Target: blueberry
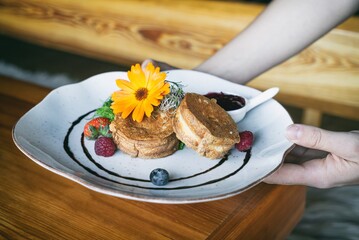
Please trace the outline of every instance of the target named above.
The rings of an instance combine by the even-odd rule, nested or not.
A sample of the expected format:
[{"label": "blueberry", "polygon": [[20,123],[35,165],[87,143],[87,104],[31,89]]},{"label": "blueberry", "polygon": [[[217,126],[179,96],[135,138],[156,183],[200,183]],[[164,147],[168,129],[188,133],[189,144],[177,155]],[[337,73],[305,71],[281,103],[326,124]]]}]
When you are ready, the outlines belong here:
[{"label": "blueberry", "polygon": [[157,168],[158,169],[154,169],[150,174],[150,179],[153,184],[158,186],[162,186],[166,185],[169,181],[169,173],[165,169]]}]

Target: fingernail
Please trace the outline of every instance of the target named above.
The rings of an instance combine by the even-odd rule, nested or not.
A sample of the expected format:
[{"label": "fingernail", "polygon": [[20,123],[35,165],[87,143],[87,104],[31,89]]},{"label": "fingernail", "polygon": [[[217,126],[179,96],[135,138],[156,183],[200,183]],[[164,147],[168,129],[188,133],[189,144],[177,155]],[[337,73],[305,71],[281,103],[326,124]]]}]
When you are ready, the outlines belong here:
[{"label": "fingernail", "polygon": [[291,124],[293,125],[289,125],[286,130],[286,137],[290,140],[294,140],[292,141],[298,140],[301,136],[302,132],[299,126],[295,124]]}]

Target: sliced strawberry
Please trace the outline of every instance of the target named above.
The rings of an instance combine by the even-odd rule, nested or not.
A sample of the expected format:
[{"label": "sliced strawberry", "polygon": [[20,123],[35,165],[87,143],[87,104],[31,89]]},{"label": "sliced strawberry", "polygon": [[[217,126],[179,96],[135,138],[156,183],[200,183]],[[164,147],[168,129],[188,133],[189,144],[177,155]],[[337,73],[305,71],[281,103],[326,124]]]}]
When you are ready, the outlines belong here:
[{"label": "sliced strawberry", "polygon": [[88,139],[92,140],[97,138],[99,134],[97,129],[93,126],[88,123],[87,123],[84,128],[84,136]]},{"label": "sliced strawberry", "polygon": [[95,118],[86,123],[86,124],[84,127],[84,134],[87,139],[91,139],[92,140],[98,138],[99,135],[109,136],[110,133],[111,135],[109,128],[110,120],[107,118],[101,117],[97,117],[99,118]]},{"label": "sliced strawberry", "polygon": [[112,134],[109,128],[109,125],[107,125],[103,127],[101,126],[98,130],[98,132],[100,136],[109,137],[111,138],[112,136]]}]

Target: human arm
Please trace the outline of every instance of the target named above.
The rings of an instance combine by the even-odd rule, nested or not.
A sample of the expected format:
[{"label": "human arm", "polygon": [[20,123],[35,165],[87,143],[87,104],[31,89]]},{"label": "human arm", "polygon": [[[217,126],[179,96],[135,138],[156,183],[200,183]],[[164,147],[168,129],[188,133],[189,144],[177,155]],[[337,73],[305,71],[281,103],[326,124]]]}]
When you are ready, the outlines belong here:
[{"label": "human arm", "polygon": [[273,0],[268,6],[247,28],[211,57],[194,69],[196,70],[212,74],[237,83],[244,84],[269,69],[295,55],[328,32],[333,28],[355,13],[359,6],[358,0],[281,0]]}]

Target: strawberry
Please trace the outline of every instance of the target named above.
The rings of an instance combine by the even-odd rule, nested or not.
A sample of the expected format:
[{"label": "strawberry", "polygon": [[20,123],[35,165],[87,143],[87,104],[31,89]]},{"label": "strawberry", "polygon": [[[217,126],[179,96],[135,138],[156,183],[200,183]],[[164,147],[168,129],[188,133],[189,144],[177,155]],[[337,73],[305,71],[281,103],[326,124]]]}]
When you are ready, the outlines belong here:
[{"label": "strawberry", "polygon": [[240,137],[240,142],[236,144],[235,145],[235,146],[238,150],[243,152],[248,150],[252,147],[254,139],[254,136],[252,132],[250,131],[244,131],[239,133]]},{"label": "strawberry", "polygon": [[95,118],[86,123],[86,124],[84,127],[84,134],[87,139],[96,139],[100,135],[108,137],[111,137],[111,133],[109,129],[110,120],[107,118],[102,117],[99,117]]},{"label": "strawberry", "polygon": [[95,141],[94,150],[95,148],[95,153],[100,156],[108,157],[112,156],[115,152],[116,150],[116,146],[111,137],[105,137],[101,136]]}]

